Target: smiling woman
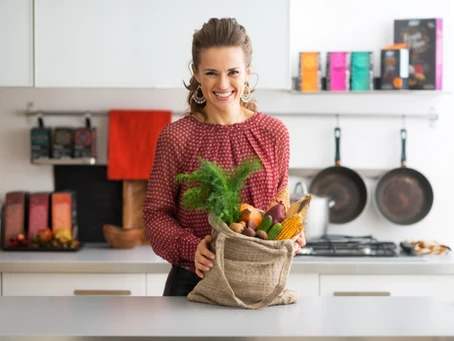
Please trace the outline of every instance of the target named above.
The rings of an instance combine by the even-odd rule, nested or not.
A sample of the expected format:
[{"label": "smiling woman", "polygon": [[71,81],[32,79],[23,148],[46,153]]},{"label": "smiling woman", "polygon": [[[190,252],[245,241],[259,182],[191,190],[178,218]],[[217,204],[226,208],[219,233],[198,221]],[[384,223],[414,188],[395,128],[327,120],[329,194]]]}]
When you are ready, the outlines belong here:
[{"label": "smiling woman", "polygon": [[[173,265],[167,280],[164,295],[187,296],[208,270],[214,267],[214,250],[210,250],[211,236],[211,227],[208,221],[207,212],[186,210],[182,204],[183,194],[188,189],[187,185],[175,181],[177,174],[193,172],[199,167],[199,158],[216,163],[221,168],[231,171],[247,158],[259,158],[263,167],[247,179],[241,192],[241,201],[264,211],[278,197],[288,204],[289,133],[285,125],[279,120],[257,111],[256,104],[251,98],[252,91],[248,83],[252,68],[252,45],[245,28],[232,18],[212,18],[194,33],[192,50],[193,74],[187,87],[189,109],[187,115],[165,127],[159,136],[152,171],[149,179],[143,212],[146,231],[154,252]],[[304,246],[304,235],[296,242]]]},{"label": "smiling woman", "polygon": [[[226,123],[230,124],[240,122],[245,118],[249,118],[254,113],[246,108],[241,109],[241,101],[246,104],[249,100],[250,92],[247,83],[251,70],[251,66],[246,66],[244,52],[241,47],[214,47],[205,50],[202,54],[200,64],[197,68],[193,65],[194,77],[200,85],[201,92],[205,99],[205,105],[201,112],[210,112],[210,116],[205,117],[205,122],[216,123]],[[241,114],[240,118],[230,114],[235,112]]]},{"label": "smiling woman", "polygon": [[[252,44],[244,26],[238,24],[236,19],[212,19],[203,25],[201,29],[194,34],[192,51],[193,59],[192,69],[193,75],[187,88],[189,91],[188,100],[191,110],[191,114],[197,118],[209,123],[225,123],[230,124],[240,122],[245,118],[249,118],[256,109],[255,102],[250,98],[253,90],[249,88],[248,80],[252,69]],[[231,117],[234,112],[238,113],[241,117]]]}]

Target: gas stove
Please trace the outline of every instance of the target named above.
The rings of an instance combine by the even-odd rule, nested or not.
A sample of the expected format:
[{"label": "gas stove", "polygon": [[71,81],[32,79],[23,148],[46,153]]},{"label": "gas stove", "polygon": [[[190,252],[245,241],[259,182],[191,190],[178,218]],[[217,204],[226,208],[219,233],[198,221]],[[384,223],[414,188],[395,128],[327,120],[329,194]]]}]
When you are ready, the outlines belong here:
[{"label": "gas stove", "polygon": [[306,244],[299,256],[313,256],[346,257],[399,257],[401,254],[401,249],[396,243],[387,241],[379,241],[372,236],[357,236],[335,235],[326,235],[317,239],[308,240]]}]

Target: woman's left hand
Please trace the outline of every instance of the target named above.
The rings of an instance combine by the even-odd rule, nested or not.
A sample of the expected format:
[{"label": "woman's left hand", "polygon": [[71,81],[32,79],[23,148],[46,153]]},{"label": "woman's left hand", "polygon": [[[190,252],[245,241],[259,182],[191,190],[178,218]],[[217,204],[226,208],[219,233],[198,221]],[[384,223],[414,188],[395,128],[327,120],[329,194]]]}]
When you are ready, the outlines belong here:
[{"label": "woman's left hand", "polygon": [[296,241],[296,245],[297,245],[296,249],[294,253],[294,257],[297,254],[301,253],[301,248],[305,246],[306,245],[306,241],[304,233],[304,231],[302,231],[299,236],[297,240]]}]

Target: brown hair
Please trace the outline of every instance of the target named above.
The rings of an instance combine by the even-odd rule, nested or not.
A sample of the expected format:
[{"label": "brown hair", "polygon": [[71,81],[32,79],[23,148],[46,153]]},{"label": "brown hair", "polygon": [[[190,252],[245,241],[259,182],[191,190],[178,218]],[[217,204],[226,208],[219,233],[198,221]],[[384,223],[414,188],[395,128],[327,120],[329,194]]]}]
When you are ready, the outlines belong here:
[{"label": "brown hair", "polygon": [[[244,51],[246,68],[250,66],[252,61],[252,47],[250,39],[246,32],[246,29],[233,18],[211,18],[208,22],[203,24],[202,28],[194,33],[192,45],[192,58],[193,68],[197,71],[200,64],[201,52],[205,49],[216,47],[241,47]],[[201,113],[206,118],[206,113],[202,112],[206,103],[198,104],[192,100],[192,97],[197,90],[199,84],[193,75],[188,84],[184,83],[189,92],[187,99],[191,111],[187,114],[193,114],[197,112]],[[256,111],[257,107],[254,99],[246,103],[240,100],[241,105],[249,110]],[[199,89],[198,97],[203,96]],[[251,93],[255,90],[250,89]]]}]

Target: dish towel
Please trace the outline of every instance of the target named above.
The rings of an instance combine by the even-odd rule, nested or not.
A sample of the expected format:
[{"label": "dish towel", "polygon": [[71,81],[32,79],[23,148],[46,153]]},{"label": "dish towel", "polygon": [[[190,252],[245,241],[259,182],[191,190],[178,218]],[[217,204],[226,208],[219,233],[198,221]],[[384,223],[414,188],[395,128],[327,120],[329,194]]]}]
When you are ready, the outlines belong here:
[{"label": "dish towel", "polygon": [[110,110],[109,115],[108,152],[107,178],[110,180],[148,180],[152,168],[157,140],[162,129],[171,122],[172,112],[168,111],[144,110]]}]

